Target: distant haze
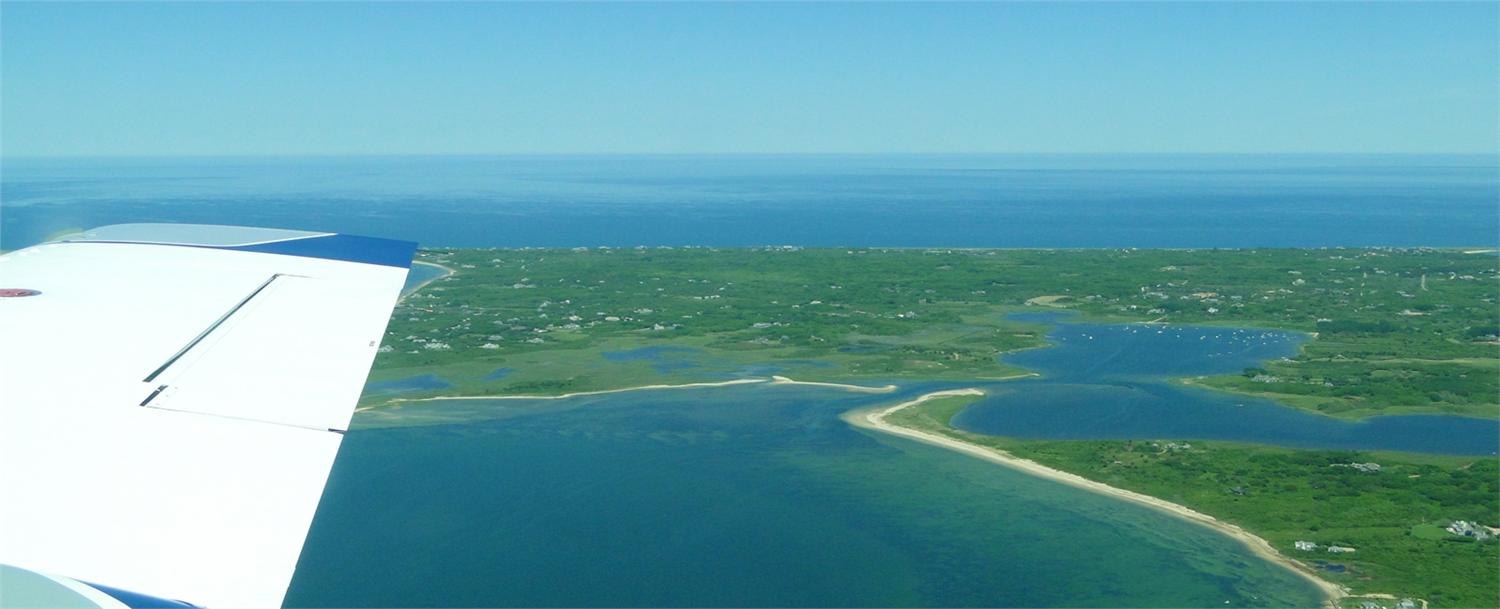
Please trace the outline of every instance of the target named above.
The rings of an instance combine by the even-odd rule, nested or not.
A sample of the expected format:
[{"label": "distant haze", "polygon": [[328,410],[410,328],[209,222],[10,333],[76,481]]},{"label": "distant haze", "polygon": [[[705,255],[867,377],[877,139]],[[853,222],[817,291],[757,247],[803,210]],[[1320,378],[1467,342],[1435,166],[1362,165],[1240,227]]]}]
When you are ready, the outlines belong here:
[{"label": "distant haze", "polygon": [[905,247],[1246,247],[1417,246],[1495,247],[1500,219],[1500,169],[1492,156],[1336,155],[768,155],[595,156],[591,157],[464,156],[145,159],[11,159],[0,176],[0,248],[21,248],[79,228],[131,222],[178,222],[276,227],[407,239],[430,247],[719,246],[766,245]]},{"label": "distant haze", "polygon": [[461,3],[439,4],[265,3],[37,4],[6,2],[0,10],[3,91],[0,102],[0,153],[8,157],[49,156],[686,153],[1201,152],[1496,153],[1500,87],[1496,3],[565,4]]}]

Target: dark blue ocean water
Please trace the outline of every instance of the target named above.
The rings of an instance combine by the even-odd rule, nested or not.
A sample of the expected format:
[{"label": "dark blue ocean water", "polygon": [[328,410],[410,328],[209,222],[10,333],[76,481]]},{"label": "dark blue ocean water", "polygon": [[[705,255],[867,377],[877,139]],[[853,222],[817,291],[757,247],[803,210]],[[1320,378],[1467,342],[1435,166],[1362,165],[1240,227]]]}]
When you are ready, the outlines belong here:
[{"label": "dark blue ocean water", "polygon": [[[1352,422],[1302,411],[1267,400],[1183,386],[1169,381],[1174,377],[1234,373],[1272,358],[1292,355],[1306,336],[1273,330],[1132,324],[1058,323],[1048,337],[1054,346],[1004,355],[1003,361],[1040,371],[1044,377],[989,386],[989,396],[960,412],[952,421],[955,426],[974,432],[1013,437],[1067,439],[1220,439],[1311,448],[1395,450],[1447,454],[1494,455],[1499,449],[1500,421],[1439,415],[1380,416]],[[1032,315],[1027,321],[1057,321],[1066,317]]]},{"label": "dark blue ocean water", "polygon": [[418,241],[429,246],[527,246],[736,245],[1024,247],[1210,247],[1367,245],[1494,246],[1500,242],[1500,171],[1495,158],[1475,156],[1295,156],[1279,155],[969,156],[725,156],[265,158],[40,160],[7,158],[0,167],[0,248],[20,248],[67,229],[126,222],[228,223],[345,232]]}]

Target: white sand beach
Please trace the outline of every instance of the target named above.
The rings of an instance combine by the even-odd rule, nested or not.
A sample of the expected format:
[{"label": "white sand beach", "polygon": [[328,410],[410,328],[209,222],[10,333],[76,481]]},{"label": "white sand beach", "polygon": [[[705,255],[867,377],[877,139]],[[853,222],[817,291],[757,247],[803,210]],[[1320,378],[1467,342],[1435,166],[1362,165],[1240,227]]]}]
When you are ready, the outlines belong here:
[{"label": "white sand beach", "polygon": [[771,376],[770,385],[793,385],[814,386],[834,388],[849,391],[867,393],[890,393],[896,391],[898,387],[892,384],[876,387],[847,384],[823,382],[799,381],[783,376]]},{"label": "white sand beach", "polygon": [[447,400],[472,400],[541,399],[554,400],[585,396],[649,390],[701,388],[730,386],[746,384],[767,383],[766,379],[751,378],[753,379],[740,379],[718,382],[708,382],[681,384],[658,384],[603,390],[576,392],[557,395],[508,395],[486,396],[443,396],[423,398],[395,398],[388,401],[392,403],[399,402],[417,402]]}]

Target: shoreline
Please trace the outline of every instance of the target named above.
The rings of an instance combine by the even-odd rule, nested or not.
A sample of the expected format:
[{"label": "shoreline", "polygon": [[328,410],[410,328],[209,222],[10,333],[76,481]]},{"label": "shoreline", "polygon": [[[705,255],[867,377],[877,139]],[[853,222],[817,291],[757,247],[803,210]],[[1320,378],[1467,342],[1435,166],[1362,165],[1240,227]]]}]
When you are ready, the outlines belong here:
[{"label": "shoreline", "polygon": [[712,382],[703,382],[680,384],[656,384],[610,389],[575,392],[556,395],[505,395],[483,396],[440,396],[421,398],[392,398],[379,404],[357,408],[355,412],[369,411],[385,404],[447,400],[555,400],[589,396],[639,391],[722,387],[749,384],[766,384],[772,386],[795,385],[825,387],[854,392],[879,394],[895,392],[899,387],[893,384],[877,387],[825,382],[799,381],[783,376],[773,376],[769,378],[749,378]]},{"label": "shoreline", "polygon": [[1316,586],[1325,595],[1325,606],[1337,606],[1340,599],[1350,596],[1350,591],[1344,587],[1319,577],[1306,566],[1282,554],[1267,541],[1239,527],[1181,505],[1140,493],[1115,487],[1018,457],[1004,451],[933,433],[887,423],[884,418],[902,409],[938,398],[986,394],[976,387],[932,392],[892,406],[848,412],[840,417],[852,425],[918,441],[989,461],[1031,475],[1148,507],[1216,530],[1240,542],[1258,556],[1289,569]]},{"label": "shoreline", "polygon": [[[556,395],[506,395],[484,396],[442,396],[423,398],[393,398],[384,403],[437,401],[442,400],[537,400],[556,400],[587,396],[649,390],[721,387],[746,384],[768,383],[768,379],[748,378],[716,382],[704,382],[673,385],[669,384],[657,384],[611,389],[575,392]],[[371,406],[356,411],[375,408]]]},{"label": "shoreline", "polygon": [[426,280],[412,287],[409,291],[405,291],[399,298],[403,300],[407,297],[420,291],[433,282],[455,275],[457,271],[447,266],[441,264],[423,261],[413,260],[412,265],[419,264],[438,268],[442,269],[443,273],[432,278]]}]

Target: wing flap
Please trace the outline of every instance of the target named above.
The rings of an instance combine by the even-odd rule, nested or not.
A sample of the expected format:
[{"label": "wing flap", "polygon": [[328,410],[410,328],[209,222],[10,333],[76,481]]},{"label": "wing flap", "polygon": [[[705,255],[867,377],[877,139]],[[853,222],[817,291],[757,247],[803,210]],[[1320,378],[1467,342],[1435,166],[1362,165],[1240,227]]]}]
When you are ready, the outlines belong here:
[{"label": "wing flap", "polygon": [[[167,389],[147,406],[316,429],[346,429],[352,413],[348,406],[358,399],[363,380],[376,353],[388,312],[349,305],[389,295],[371,292],[365,284],[331,279],[281,275],[161,374],[146,381]],[[321,309],[323,314],[309,315],[309,307]],[[295,400],[285,399],[288,394],[298,396]]]}]

